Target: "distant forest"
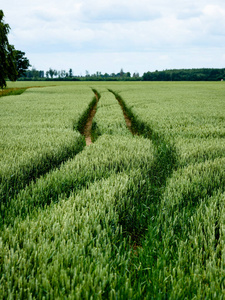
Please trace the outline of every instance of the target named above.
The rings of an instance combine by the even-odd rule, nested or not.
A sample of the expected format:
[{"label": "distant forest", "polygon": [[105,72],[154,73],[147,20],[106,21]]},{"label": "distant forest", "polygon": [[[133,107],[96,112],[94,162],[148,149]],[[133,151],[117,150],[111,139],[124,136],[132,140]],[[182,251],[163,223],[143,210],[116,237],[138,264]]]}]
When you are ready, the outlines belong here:
[{"label": "distant forest", "polygon": [[119,73],[115,73],[107,74],[109,73],[102,74],[101,72],[97,72],[94,74],[90,74],[87,70],[85,76],[73,75],[73,70],[71,69],[67,72],[64,70],[58,71],[50,68],[47,72],[37,70],[33,67],[32,70],[27,70],[23,76],[18,79],[21,80],[35,80],[58,81],[220,81],[225,79],[225,68],[219,69],[212,68],[190,69],[175,69],[159,71],[149,72],[144,73],[143,76],[139,76],[139,73],[134,73],[131,76],[131,72],[124,72],[122,68]]},{"label": "distant forest", "polygon": [[147,81],[216,81],[225,79],[225,69],[219,69],[204,68],[200,69],[179,69],[169,70],[150,72],[144,73],[142,77],[142,80]]}]

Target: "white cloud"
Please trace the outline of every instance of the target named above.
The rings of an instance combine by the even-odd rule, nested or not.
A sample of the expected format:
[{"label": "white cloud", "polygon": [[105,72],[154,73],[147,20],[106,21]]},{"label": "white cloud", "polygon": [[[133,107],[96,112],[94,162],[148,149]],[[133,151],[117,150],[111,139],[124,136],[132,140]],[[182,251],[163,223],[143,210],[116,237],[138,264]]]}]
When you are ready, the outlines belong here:
[{"label": "white cloud", "polygon": [[136,22],[146,20],[153,20],[159,18],[161,15],[160,10],[155,8],[150,5],[149,1],[141,0],[143,1],[138,1],[134,0],[129,2],[127,1],[116,0],[114,1],[107,1],[98,0],[94,1],[88,1],[82,2],[81,8],[81,12],[85,21],[90,22],[90,21],[95,22],[119,22],[123,23],[131,21]]},{"label": "white cloud", "polygon": [[205,26],[207,31],[210,33],[208,34],[219,35],[223,35],[225,38],[225,8],[221,7],[217,5],[206,5],[203,11],[203,15],[201,19]]},{"label": "white cloud", "polygon": [[[154,65],[158,69],[164,68],[191,67],[202,67],[207,66],[224,67],[225,10],[223,0],[182,0],[167,1],[163,0],[73,0],[40,0],[36,2],[28,0],[7,0],[2,6],[5,16],[5,21],[11,26],[10,41],[18,49],[25,51],[32,64],[39,68],[47,68],[43,61],[51,61],[51,66],[57,65],[63,69],[63,64],[68,65],[69,58],[76,64],[80,66],[80,72],[84,72],[84,68],[88,70],[87,61],[91,67],[98,64],[100,71],[108,67],[108,72],[113,69],[115,65],[120,68],[124,66],[141,72],[146,71],[150,68],[147,57],[150,52],[154,58]],[[91,62],[90,57],[96,60],[96,64]],[[213,60],[212,52],[217,53]],[[75,61],[79,56],[79,62]],[[121,66],[117,64],[119,59]]]}]

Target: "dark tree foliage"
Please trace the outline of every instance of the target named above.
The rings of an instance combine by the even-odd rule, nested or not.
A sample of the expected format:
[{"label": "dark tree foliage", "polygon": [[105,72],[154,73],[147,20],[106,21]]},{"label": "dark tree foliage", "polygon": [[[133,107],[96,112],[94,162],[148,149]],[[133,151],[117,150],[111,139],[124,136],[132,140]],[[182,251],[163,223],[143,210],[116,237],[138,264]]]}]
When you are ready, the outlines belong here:
[{"label": "dark tree foliage", "polygon": [[24,56],[25,54],[26,53],[19,50],[15,50],[14,55],[15,59],[15,63],[18,75],[17,74],[17,78],[19,78],[26,75],[26,71],[30,65],[29,60]]},{"label": "dark tree foliage", "polygon": [[10,29],[9,25],[4,23],[4,14],[2,10],[0,10],[0,88],[2,88],[6,86],[6,80],[7,78],[11,80],[11,81],[15,81],[17,78],[17,72],[15,62],[15,50],[13,46],[9,44],[7,36],[10,30]]},{"label": "dark tree foliage", "polygon": [[31,70],[27,70],[24,75],[19,78],[19,80],[42,80],[44,77],[44,71],[40,70],[36,70],[33,66]]},{"label": "dark tree foliage", "polygon": [[69,77],[72,78],[73,76],[73,72],[71,68],[69,70]]},{"label": "dark tree foliage", "polygon": [[225,78],[225,69],[219,69],[203,68],[201,69],[181,69],[169,70],[150,72],[144,73],[142,77],[144,81],[217,81]]}]

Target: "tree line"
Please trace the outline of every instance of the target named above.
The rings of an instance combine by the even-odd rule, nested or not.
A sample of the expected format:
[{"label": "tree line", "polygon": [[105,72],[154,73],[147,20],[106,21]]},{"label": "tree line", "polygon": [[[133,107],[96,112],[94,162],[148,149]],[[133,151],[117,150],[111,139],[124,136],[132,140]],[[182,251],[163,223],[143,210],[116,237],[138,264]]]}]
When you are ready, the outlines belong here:
[{"label": "tree line", "polygon": [[148,72],[143,74],[142,79],[145,81],[214,81],[223,80],[225,77],[225,68],[220,69],[212,68],[201,68],[197,69],[178,69],[166,70],[162,71]]},{"label": "tree line", "polygon": [[73,71],[71,67],[68,72],[66,70],[62,70],[58,71],[55,69],[50,68],[47,72],[36,70],[36,68],[32,67],[32,69],[28,70],[25,71],[23,75],[18,79],[22,81],[25,80],[46,80],[59,81],[63,80],[68,81],[80,81],[84,80],[91,81],[103,81],[130,80],[142,80],[142,77],[139,76],[139,73],[134,73],[131,76],[131,72],[124,72],[122,68],[119,73],[111,73],[111,74],[98,72],[91,74],[86,69],[85,75],[73,75]]},{"label": "tree line", "polygon": [[219,81],[225,79],[225,68],[219,69],[212,68],[188,69],[176,69],[159,71],[149,72],[144,73],[142,77],[138,74],[140,73],[136,73],[124,72],[122,68],[121,71],[117,73],[110,73],[112,74],[97,72],[91,75],[87,70],[85,75],[73,75],[73,70],[70,68],[68,72],[64,70],[58,71],[51,68],[45,73],[44,71],[39,71],[34,68],[30,69],[32,70],[27,70],[18,80],[36,80],[69,81]]}]

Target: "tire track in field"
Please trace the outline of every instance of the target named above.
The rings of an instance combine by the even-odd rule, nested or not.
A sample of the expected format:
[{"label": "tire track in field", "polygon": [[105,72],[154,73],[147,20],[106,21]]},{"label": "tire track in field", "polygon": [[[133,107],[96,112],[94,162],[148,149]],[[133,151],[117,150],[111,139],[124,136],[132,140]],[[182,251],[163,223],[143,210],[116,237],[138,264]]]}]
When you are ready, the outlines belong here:
[{"label": "tire track in field", "polygon": [[84,148],[92,143],[91,139],[91,135],[92,121],[97,109],[97,104],[101,96],[95,89],[92,89],[95,95],[92,100],[87,109],[82,115],[78,121],[77,126],[73,125],[73,130],[78,130],[85,138],[85,143],[82,136],[78,139],[72,150],[67,148],[63,154],[61,153],[55,156],[48,154],[41,160],[37,166],[24,165],[23,168],[22,174],[20,177],[12,176],[9,178],[0,178],[0,200],[1,204],[0,209],[0,227],[5,223],[6,217],[8,213],[14,205],[13,203],[18,194],[33,182],[35,182],[41,177],[47,174],[51,171],[55,169],[60,168],[61,164],[66,162],[68,160],[84,150]]},{"label": "tire track in field", "polygon": [[88,107],[84,112],[79,119],[77,124],[75,125],[74,126],[74,130],[81,132],[79,133],[85,137],[85,139],[86,146],[89,146],[91,143],[92,145],[92,127],[93,119],[96,113],[97,109],[97,105],[101,97],[100,93],[97,90],[93,89],[92,90],[95,95],[90,103]]},{"label": "tire track in field", "polygon": [[[154,165],[147,169],[145,166],[142,166],[144,176],[146,177],[146,182],[144,186],[138,182],[136,182],[136,190],[130,190],[128,197],[138,200],[133,204],[138,212],[139,204],[143,210],[143,205],[140,201],[148,196],[147,194],[150,186],[152,187],[151,195],[149,197],[155,201],[158,201],[162,187],[166,179],[172,171],[173,165],[172,161],[173,159],[173,153],[168,145],[165,145],[165,150],[160,151],[163,145],[164,140],[154,133],[147,123],[145,124],[136,117],[126,105],[123,99],[115,92],[108,90],[113,93],[121,106],[127,126],[133,134],[141,135],[149,139],[151,139],[154,145],[160,145],[155,147],[156,148]],[[77,126],[74,125],[74,129],[79,131],[84,136],[86,141],[86,145],[90,145],[91,141],[91,131],[93,119],[95,114],[98,102],[101,96],[96,90],[92,89],[95,95],[87,108],[78,121]],[[143,233],[146,228],[147,224],[144,225],[142,221],[146,221],[144,217],[140,220],[137,220],[137,216],[135,216],[135,211],[131,208],[126,211],[127,216],[123,220],[122,224],[124,227],[126,232],[129,232],[133,240],[138,243],[139,238]],[[167,163],[168,156],[171,160],[171,163]],[[71,188],[67,185],[67,192]],[[52,195],[49,195],[48,199],[52,199]],[[9,209],[13,201],[10,200]],[[36,181],[40,176],[33,178]],[[84,149],[84,146],[83,146],[78,153]],[[48,171],[41,175],[47,174],[50,170]],[[41,202],[39,206],[42,206]]]},{"label": "tire track in field", "polygon": [[133,135],[139,135],[151,140],[155,149],[154,159],[153,163],[149,169],[142,167],[143,176],[145,183],[144,185],[136,181],[136,186],[129,191],[129,195],[126,196],[133,199],[131,208],[127,210],[126,217],[123,216],[121,224],[125,233],[128,233],[136,246],[141,244],[141,239],[145,234],[150,221],[150,216],[157,216],[157,210],[160,204],[161,198],[166,187],[166,182],[178,165],[177,160],[178,155],[177,155],[175,147],[171,144],[169,140],[155,130],[148,124],[139,119],[126,104],[122,97],[115,91],[108,89],[115,97],[122,109],[127,126]]},{"label": "tire track in field", "polygon": [[127,127],[129,130],[133,135],[137,133],[133,130],[132,123],[132,118],[127,111],[126,106],[125,108],[125,103],[122,99],[117,93],[110,89],[107,90],[112,93],[114,95],[121,107],[124,117]]},{"label": "tire track in field", "polygon": [[94,91],[96,99],[96,101],[93,107],[90,112],[86,123],[84,127],[84,133],[83,133],[85,137],[86,146],[88,146],[92,144],[92,127],[93,119],[96,113],[97,109],[98,102],[100,99],[100,94],[96,91]]}]

